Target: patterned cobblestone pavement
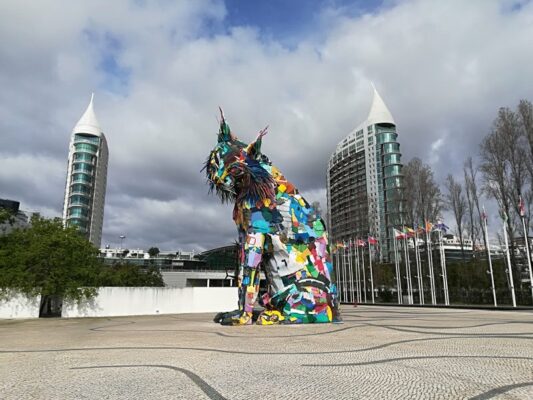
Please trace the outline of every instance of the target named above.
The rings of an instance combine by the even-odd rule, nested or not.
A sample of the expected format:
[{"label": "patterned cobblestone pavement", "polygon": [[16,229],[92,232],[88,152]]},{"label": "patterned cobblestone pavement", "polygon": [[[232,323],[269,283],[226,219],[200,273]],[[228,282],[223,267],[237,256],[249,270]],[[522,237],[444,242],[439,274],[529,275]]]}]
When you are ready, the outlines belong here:
[{"label": "patterned cobblestone pavement", "polygon": [[533,399],[533,311],[497,311],[359,306],[343,306],[344,324],[326,325],[222,327],[211,322],[212,314],[165,315],[144,317],[29,320],[0,320],[0,399],[355,399]]}]

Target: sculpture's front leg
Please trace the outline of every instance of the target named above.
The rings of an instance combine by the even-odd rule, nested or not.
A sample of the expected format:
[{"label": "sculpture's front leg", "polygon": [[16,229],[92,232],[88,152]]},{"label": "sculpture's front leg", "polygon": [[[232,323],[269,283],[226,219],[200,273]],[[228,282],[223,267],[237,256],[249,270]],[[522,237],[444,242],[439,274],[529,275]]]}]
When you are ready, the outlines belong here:
[{"label": "sculpture's front leg", "polygon": [[256,302],[259,290],[260,276],[260,266],[262,258],[264,246],[265,235],[261,233],[249,233],[246,237],[241,256],[241,271],[239,278],[239,313],[228,316],[221,321],[221,325],[247,325],[252,324],[253,309]]}]

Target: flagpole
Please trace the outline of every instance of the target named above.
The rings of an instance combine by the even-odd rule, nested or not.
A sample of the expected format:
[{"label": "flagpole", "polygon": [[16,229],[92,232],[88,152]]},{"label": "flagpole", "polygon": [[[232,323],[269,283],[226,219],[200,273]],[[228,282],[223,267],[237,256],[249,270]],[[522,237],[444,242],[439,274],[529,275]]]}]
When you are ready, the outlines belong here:
[{"label": "flagpole", "polygon": [[361,289],[360,280],[360,266],[359,253],[359,249],[357,245],[357,238],[354,238],[355,247],[356,259],[356,279],[357,295],[358,303],[362,303]]},{"label": "flagpole", "polygon": [[492,292],[493,296],[494,306],[497,307],[497,300],[495,288],[493,270],[491,257],[490,250],[490,242],[488,234],[487,221],[487,217],[486,215],[484,205],[483,208],[483,219],[484,225],[485,235],[487,239],[486,244],[487,242],[487,250],[489,266],[489,270],[491,279],[491,284]]},{"label": "flagpole", "polygon": [[507,231],[506,232],[507,226],[507,216],[504,212],[503,227],[503,231],[505,243],[506,252],[506,256],[508,264],[508,269],[509,273],[511,290],[513,307],[516,307],[516,300],[514,284],[512,268],[509,249]]},{"label": "flagpole", "polygon": [[443,238],[442,231],[439,227],[439,246],[441,261],[442,276],[443,280],[443,285],[444,297],[445,305],[449,305],[449,296],[447,280],[447,276],[446,263],[444,247],[443,242]]},{"label": "flagpole", "polygon": [[345,302],[349,302],[348,295],[348,272],[346,260],[346,243],[343,239],[343,259],[344,279],[344,296]]},{"label": "flagpole", "polygon": [[364,244],[362,247],[362,275],[363,291],[363,295],[364,301],[366,304],[367,300],[366,279],[365,266],[364,251],[365,249]]},{"label": "flagpole", "polygon": [[373,271],[372,266],[372,252],[370,246],[370,241],[368,241],[369,245],[369,264],[370,274],[371,290],[371,294],[372,304],[376,303],[375,302],[374,293]]},{"label": "flagpole", "polygon": [[359,288],[359,268],[358,251],[356,243],[357,243],[357,239],[356,238],[352,238],[353,253],[353,257],[354,279],[354,302],[361,303],[359,294],[360,289]]},{"label": "flagpole", "polygon": [[350,238],[348,242],[349,243],[348,248],[348,266],[349,270],[350,290],[350,296],[349,301],[353,304],[355,300],[354,281],[353,265],[352,258],[352,243]]},{"label": "flagpole", "polygon": [[332,258],[332,262],[335,278],[335,282],[334,282],[337,286],[338,289],[338,273],[336,259],[336,255],[337,249],[335,244],[332,244],[330,247],[330,254]]},{"label": "flagpole", "polygon": [[393,242],[394,246],[395,264],[396,274],[397,288],[398,304],[402,304],[401,276],[400,272],[398,256],[396,233],[395,229],[393,227]]},{"label": "flagpole", "polygon": [[339,274],[338,283],[339,301],[342,302],[343,296],[343,277],[341,259],[341,251],[339,250],[340,246],[337,249],[337,258],[338,270]]},{"label": "flagpole", "polygon": [[430,286],[432,301],[432,305],[436,305],[435,283],[434,276],[434,272],[432,252],[431,235],[431,231],[428,232],[428,226],[426,222],[426,245],[427,243],[426,250],[428,259],[428,263],[430,278]]},{"label": "flagpole", "polygon": [[[340,285],[339,290],[340,294],[339,298],[340,296],[341,301],[344,301],[344,271],[342,267],[343,266],[342,259],[342,253],[339,249],[339,254],[338,252],[339,258],[339,271],[340,281],[339,279]],[[343,247],[342,247],[343,249],[345,248]]]},{"label": "flagpole", "polygon": [[408,290],[408,304],[413,304],[413,300],[412,283],[410,269],[410,263],[407,238],[407,234],[404,239],[405,265],[406,263],[406,274]]},{"label": "flagpole", "polygon": [[424,299],[423,284],[421,267],[420,256],[418,248],[418,226],[415,232],[415,236],[414,240],[416,264],[417,268],[418,279],[419,297],[419,302],[422,306],[424,303]]},{"label": "flagpole", "polygon": [[341,260],[341,250],[340,252],[337,248],[337,260],[339,275],[339,300],[342,301],[343,295],[343,274]]},{"label": "flagpole", "polygon": [[528,239],[527,230],[525,222],[525,216],[521,215],[522,222],[523,226],[525,243],[528,263],[529,273],[530,282],[532,297],[532,302],[533,300],[533,275],[532,271],[531,258]]},{"label": "flagpole", "polygon": [[357,301],[360,303],[364,302],[363,301],[363,296],[361,293],[361,260],[359,260],[359,239],[355,238],[354,240],[355,246],[355,257],[357,260]]}]

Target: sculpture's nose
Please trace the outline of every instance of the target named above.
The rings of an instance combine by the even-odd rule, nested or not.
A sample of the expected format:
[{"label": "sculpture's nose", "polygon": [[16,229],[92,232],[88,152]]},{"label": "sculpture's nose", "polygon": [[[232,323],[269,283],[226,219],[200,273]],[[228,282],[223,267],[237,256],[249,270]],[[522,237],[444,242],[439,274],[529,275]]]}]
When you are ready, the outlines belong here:
[{"label": "sculpture's nose", "polygon": [[216,176],[215,181],[216,184],[222,184],[225,180],[228,174],[225,170],[221,176]]}]

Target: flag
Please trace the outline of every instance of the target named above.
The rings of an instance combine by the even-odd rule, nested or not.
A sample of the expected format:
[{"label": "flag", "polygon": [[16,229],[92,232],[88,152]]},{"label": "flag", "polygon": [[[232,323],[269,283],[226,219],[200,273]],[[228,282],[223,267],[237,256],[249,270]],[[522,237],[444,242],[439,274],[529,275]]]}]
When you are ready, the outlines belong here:
[{"label": "flag", "polygon": [[404,239],[406,238],[405,234],[401,231],[394,228],[393,229],[394,235],[396,240]]},{"label": "flag", "polygon": [[357,245],[358,247],[362,247],[366,246],[366,242],[364,240],[360,239],[357,240]]},{"label": "flag", "polygon": [[337,242],[336,247],[339,248],[343,248],[345,247],[344,243],[340,242]]},{"label": "flag", "polygon": [[426,219],[425,223],[426,229],[425,227],[427,233],[431,232],[433,225],[432,223],[427,220]]},{"label": "flag", "polygon": [[506,212],[504,210],[500,210],[500,215],[502,219],[505,224],[507,223],[508,219]]},{"label": "flag", "polygon": [[519,196],[519,212],[521,217],[524,217],[525,215],[525,205],[523,200],[521,196]]},{"label": "flag", "polygon": [[375,245],[379,242],[378,241],[375,237],[371,236],[370,237],[369,235],[368,240],[369,245]]},{"label": "flag", "polygon": [[481,217],[485,224],[486,222],[487,224],[488,219],[485,209],[485,208],[483,204],[482,210]]},{"label": "flag", "polygon": [[415,231],[412,229],[406,226],[404,226],[403,231],[407,238],[412,237],[415,235]]},{"label": "flag", "polygon": [[434,225],[434,228],[443,231],[445,233],[446,233],[448,229],[449,231],[449,227],[442,222],[443,221],[438,220],[437,222],[438,223]]}]

